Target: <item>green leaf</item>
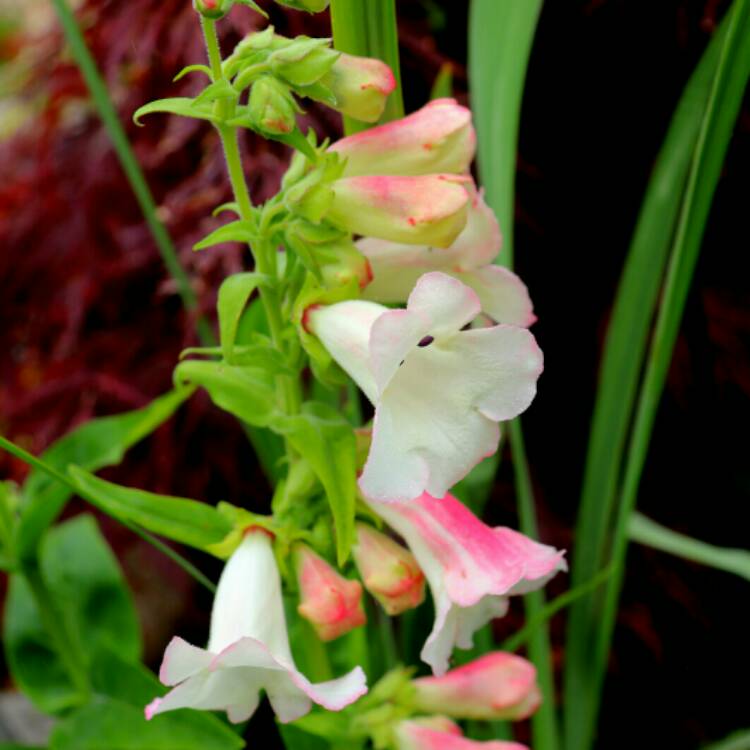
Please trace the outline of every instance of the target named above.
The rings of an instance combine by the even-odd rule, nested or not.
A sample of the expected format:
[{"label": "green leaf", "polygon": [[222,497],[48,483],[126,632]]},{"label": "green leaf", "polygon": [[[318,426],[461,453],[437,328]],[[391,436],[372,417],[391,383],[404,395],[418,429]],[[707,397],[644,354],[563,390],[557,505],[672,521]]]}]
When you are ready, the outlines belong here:
[{"label": "green leaf", "polygon": [[221,344],[225,360],[231,364],[234,344],[240,319],[253,292],[265,277],[256,273],[238,273],[227,277],[219,288],[217,307],[219,322]]},{"label": "green leaf", "polygon": [[[118,650],[124,660],[139,660],[141,648],[140,630],[133,602],[115,558],[100,533],[92,516],[82,515],[51,529],[44,538],[40,551],[40,572],[48,587],[53,593],[59,610],[71,625],[70,631],[81,638],[82,653],[88,653],[95,645],[107,645]],[[43,712],[54,713],[77,704],[81,693],[71,682],[67,672],[51,643],[49,634],[45,629],[31,588],[25,577],[19,574],[11,577],[5,612],[3,638],[7,660],[15,682]]]},{"label": "green leaf", "polygon": [[187,66],[186,66],[173,78],[173,82],[176,82],[180,80],[185,76],[191,73],[198,72],[204,73],[212,81],[213,75],[209,66],[201,64],[192,64]]},{"label": "green leaf", "polygon": [[356,489],[356,447],[354,434],[351,426],[337,411],[324,404],[316,402],[308,402],[303,405],[301,413],[293,416],[281,416],[274,421],[273,429],[284,435],[292,446],[310,465],[324,487],[335,525],[337,557],[340,566],[347,560],[354,538],[354,528]]},{"label": "green leaf", "polygon": [[[112,416],[94,419],[82,425],[55,442],[39,457],[43,462],[63,473],[69,464],[75,464],[87,470],[94,471],[119,463],[128,449],[153,431],[170,417],[175,411],[194,391],[189,388],[180,388],[163,395],[141,409]],[[45,529],[53,522],[72,494],[72,490],[39,469],[34,467],[23,487],[23,502],[22,515],[18,531],[18,552],[23,559],[33,556],[37,543]]]},{"label": "green leaf", "polygon": [[222,540],[231,530],[231,523],[213,506],[190,499],[161,495],[108,482],[75,466],[69,466],[68,474],[84,498],[104,512],[115,518],[135,523],[151,532],[200,549],[206,549]]},{"label": "green leaf", "polygon": [[216,123],[220,121],[214,113],[212,104],[208,103],[202,104],[196,103],[193,99],[186,97],[177,97],[157,100],[140,107],[133,115],[133,120],[136,125],[142,126],[141,118],[147,115],[155,113],[164,113],[205,120]]},{"label": "green leaf", "polygon": [[722,741],[702,746],[701,750],[750,750],[750,729],[744,729],[733,733]]},{"label": "green leaf", "polygon": [[206,389],[214,403],[219,407],[233,414],[238,418],[252,425],[261,427],[268,426],[276,412],[276,395],[272,376],[267,370],[251,367],[239,367],[217,362],[191,360],[180,363],[175,370],[174,377],[177,383],[198,385]]},{"label": "green leaf", "polygon": [[244,244],[250,244],[255,240],[256,232],[253,222],[242,220],[236,220],[220,227],[209,234],[193,246],[193,250],[201,250],[213,246],[229,242],[236,242]]},{"label": "green leaf", "polygon": [[60,722],[53,731],[50,741],[50,750],[238,750],[245,746],[245,742],[221,722],[207,723],[205,714],[195,711],[179,711],[158,715],[150,721],[145,720],[142,708],[112,698],[97,696],[91,703]]},{"label": "green leaf", "polygon": [[673,555],[737,575],[750,581],[750,550],[720,547],[703,542],[671,530],[635,511],[630,517],[628,528],[628,535],[631,540]]},{"label": "green leaf", "polygon": [[[473,0],[470,7],[469,32],[469,67],[474,117],[478,138],[478,167],[487,202],[497,215],[504,237],[504,249],[497,261],[509,267],[513,266],[513,232],[517,146],[526,70],[543,0]],[[554,679],[548,629],[544,624],[533,632],[529,645],[529,657],[537,668],[538,678],[544,701],[532,718],[534,743],[538,750],[556,750],[559,746],[557,721],[554,705]],[[514,420],[507,426],[515,478],[520,527],[522,532],[534,538],[538,537],[533,491],[520,420]],[[537,591],[526,595],[524,602],[527,616],[531,619],[539,617],[545,605],[544,592]],[[483,493],[476,485],[471,493],[481,502]]]},{"label": "green leaf", "polygon": [[[377,3],[370,0],[332,0],[330,6],[331,23],[335,49],[349,54],[380,59],[390,67],[394,75],[397,86],[388,98],[380,123],[388,122],[404,116],[400,69],[397,20],[395,0],[381,0]],[[344,116],[345,133],[349,135],[366,129],[372,125]]]},{"label": "green leaf", "polygon": [[231,98],[232,99],[237,99],[239,95],[230,82],[224,78],[222,78],[208,85],[193,101],[193,106],[198,106],[214,102],[219,99]]},{"label": "green leaf", "polygon": [[[616,445],[606,447],[616,453],[607,467],[615,475],[603,477],[607,491],[596,499],[613,507],[604,551],[598,551],[603,560],[612,560],[619,566],[601,596],[582,600],[571,618],[569,647],[570,671],[566,709],[568,716],[567,730],[572,744],[586,750],[592,743],[623,577],[630,517],[635,507],[641,474],[648,450],[650,436],[714,193],[750,72],[750,50],[745,43],[750,30],[750,4],[745,0],[736,0],[693,76],[677,111],[666,143],[678,151],[672,158],[680,167],[680,182],[673,189],[678,190],[679,200],[670,206],[672,212],[659,214],[655,221],[668,223],[674,231],[652,250],[664,258],[665,250],[661,243],[666,243],[671,251],[667,272],[626,456],[620,461],[627,430],[615,431]],[[626,311],[636,300],[619,300],[626,285],[624,279],[618,294],[618,305]],[[608,398],[628,399],[628,407],[633,406],[631,389],[624,394],[608,392]],[[587,639],[584,649],[579,645],[571,651],[575,639]],[[584,565],[580,563],[573,571],[581,576]],[[635,355],[640,366],[643,343]],[[611,496],[619,489],[617,504],[612,503]],[[608,352],[614,341],[612,336],[607,344]],[[594,553],[589,552],[586,562],[590,563]]]},{"label": "green leaf", "polygon": [[23,745],[15,743],[10,743],[0,742],[0,750],[47,750],[39,746],[35,746]]},{"label": "green leaf", "polygon": [[431,88],[430,97],[431,100],[442,98],[449,98],[453,96],[453,67],[451,62],[444,62],[441,66]]}]

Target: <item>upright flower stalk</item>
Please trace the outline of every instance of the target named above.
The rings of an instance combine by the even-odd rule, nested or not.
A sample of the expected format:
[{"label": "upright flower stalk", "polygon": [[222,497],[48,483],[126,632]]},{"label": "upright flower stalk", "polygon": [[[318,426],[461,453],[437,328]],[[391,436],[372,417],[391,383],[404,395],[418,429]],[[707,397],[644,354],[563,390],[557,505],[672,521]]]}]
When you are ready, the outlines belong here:
[{"label": "upright flower stalk", "polygon": [[[282,477],[274,490],[270,515],[259,515],[223,502],[217,512],[232,531],[203,548],[227,561],[215,597],[206,649],[175,637],[166,649],[159,678],[171,690],[145,707],[147,717],[180,708],[224,711],[233,723],[251,718],[264,694],[282,723],[302,717],[315,705],[330,712],[345,711],[336,735],[396,750],[516,750],[522,746],[503,742],[475,743],[451,719],[525,719],[541,702],[534,667],[520,657],[495,652],[450,671],[454,648],[470,648],[475,630],[507,611],[510,597],[539,587],[565,567],[563,553],[504,527],[489,528],[449,492],[474,466],[497,449],[502,423],[517,416],[533,403],[544,358],[529,328],[535,319],[527,289],[516,276],[491,264],[502,244],[499,225],[469,174],[477,143],[470,111],[449,98],[433,101],[407,117],[331,144],[301,131],[296,117],[307,98],[365,122],[377,121],[395,84],[391,71],[380,61],[340,54],[324,39],[282,37],[270,26],[243,39],[223,60],[215,27],[233,3],[197,1],[210,66],[192,66],[210,75],[210,85],[195,99],[172,98],[145,105],[135,116],[165,111],[212,122],[223,147],[234,200],[223,207],[237,216],[195,245],[200,250],[232,239],[248,245],[255,269],[226,279],[217,296],[221,347],[192,350],[176,371],[177,382],[204,388],[216,404],[256,428],[283,437]],[[412,679],[408,669],[387,673],[364,702],[366,679],[361,664],[329,661],[325,645],[365,626],[368,596],[392,618],[421,604],[429,590],[436,618],[420,654],[435,676]],[[237,135],[241,127],[292,146],[293,155],[278,194],[261,206],[253,206],[245,178]],[[354,382],[374,407],[374,419],[355,434],[350,407],[345,418],[339,408],[342,384]],[[325,0],[283,0],[292,7],[314,13],[326,5]],[[261,323],[248,309],[257,293],[266,319]],[[316,398],[308,372],[333,395]],[[306,632],[297,619],[307,621],[308,642],[295,642],[294,633]]]}]

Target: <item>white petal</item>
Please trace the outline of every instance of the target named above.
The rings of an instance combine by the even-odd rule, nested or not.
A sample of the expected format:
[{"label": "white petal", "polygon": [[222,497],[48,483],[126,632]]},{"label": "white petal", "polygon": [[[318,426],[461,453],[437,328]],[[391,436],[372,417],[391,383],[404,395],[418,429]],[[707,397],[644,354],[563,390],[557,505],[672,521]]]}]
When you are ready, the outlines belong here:
[{"label": "white petal", "polygon": [[370,331],[375,320],[388,310],[384,307],[371,302],[352,300],[328,306],[321,306],[310,309],[306,315],[308,329],[319,338],[334,359],[354,380],[372,402],[377,400],[377,388],[369,366],[369,345]]},{"label": "white petal", "polygon": [[480,299],[482,311],[498,322],[523,327],[531,326],[536,320],[527,288],[517,275],[507,269],[497,266],[490,265],[474,270],[457,272],[453,275],[472,288]]},{"label": "white petal", "polygon": [[159,674],[159,678],[162,683],[170,686],[175,685],[205,669],[209,666],[213,657],[209,651],[194,646],[178,637],[174,637],[166,648]]}]

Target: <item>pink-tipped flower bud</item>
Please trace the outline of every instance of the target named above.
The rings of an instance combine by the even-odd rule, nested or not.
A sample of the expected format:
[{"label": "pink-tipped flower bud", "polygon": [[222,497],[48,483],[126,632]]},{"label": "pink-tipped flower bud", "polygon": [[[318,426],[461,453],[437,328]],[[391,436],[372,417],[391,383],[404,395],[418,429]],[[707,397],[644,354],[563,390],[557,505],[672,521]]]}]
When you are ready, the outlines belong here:
[{"label": "pink-tipped flower bud", "polygon": [[420,176],[363,176],[343,178],[333,182],[333,195],[327,218],[340,227],[356,234],[412,244],[424,244],[442,248],[450,246],[466,225],[470,197],[465,185],[467,178],[449,174],[432,174]]},{"label": "pink-tipped flower bud", "polygon": [[387,613],[392,616],[417,606],[424,600],[425,577],[414,557],[407,549],[389,537],[366,524],[360,523],[357,527],[357,538],[353,551],[354,559],[366,589],[379,601]]},{"label": "pink-tipped flower bud", "polygon": [[396,750],[529,750],[525,746],[512,742],[498,741],[480,742],[471,740],[463,737],[461,729],[454,723],[441,715],[401,721],[396,724],[394,730],[394,740]]},{"label": "pink-tipped flower bud", "polygon": [[233,4],[233,0],[194,0],[194,9],[203,16],[210,19],[215,20],[222,18],[230,11]]},{"label": "pink-tipped flower bud", "polygon": [[295,550],[297,577],[302,601],[298,607],[300,615],[309,621],[322,641],[330,641],[365,623],[366,619],[361,600],[362,588],[359,582],[344,578],[326,561],[305,545],[298,545]]},{"label": "pink-tipped flower bud", "polygon": [[[328,72],[320,79],[320,83],[334,95],[335,104],[326,99],[320,99],[338,111],[357,120],[368,122],[376,122],[382,115],[388,95],[396,88],[396,81],[390,68],[378,59],[341,54]],[[311,92],[311,98],[319,98],[315,93]]]},{"label": "pink-tipped flower bud", "polygon": [[388,174],[419,175],[437,173],[452,173],[461,174],[467,172],[475,154],[476,138],[470,111],[452,99],[437,99],[404,118],[343,138],[332,145],[330,149],[346,159],[345,176],[373,174]]},{"label": "pink-tipped flower bud", "polygon": [[499,719],[510,719],[515,720],[527,718],[537,709],[541,701],[540,691],[536,683],[536,671],[533,665],[521,657],[506,652],[492,652],[470,663],[452,670],[440,677],[426,677],[413,680],[415,707],[420,711],[445,713],[457,718],[494,720]]}]

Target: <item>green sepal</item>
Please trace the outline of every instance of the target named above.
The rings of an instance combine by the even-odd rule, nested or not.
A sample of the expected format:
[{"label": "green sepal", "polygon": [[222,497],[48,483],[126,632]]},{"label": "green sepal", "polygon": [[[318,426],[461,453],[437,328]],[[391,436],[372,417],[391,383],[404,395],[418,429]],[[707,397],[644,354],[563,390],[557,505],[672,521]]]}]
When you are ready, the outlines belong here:
[{"label": "green sepal", "polygon": [[294,90],[298,95],[316,100],[325,104],[331,107],[336,107],[339,102],[331,88],[319,81],[313,83],[305,86],[294,86]]},{"label": "green sepal", "polygon": [[268,426],[276,414],[276,393],[273,373],[262,367],[239,367],[220,362],[190,360],[181,362],[175,369],[174,378],[176,383],[201,386],[208,392],[214,404],[249,424],[260,427]]},{"label": "green sepal", "polygon": [[341,53],[331,49],[329,39],[314,39],[303,37],[298,37],[289,45],[272,53],[267,61],[274,73],[293,86],[309,86],[317,82],[330,71]]},{"label": "green sepal", "polygon": [[213,231],[193,246],[193,251],[198,251],[213,246],[229,242],[236,242],[244,244],[251,244],[255,241],[257,234],[257,230],[254,222],[239,219],[222,226]]},{"label": "green sepal", "polygon": [[260,527],[275,535],[278,530],[273,517],[256,514],[227,502],[221,502],[216,505],[218,511],[226,520],[230,524],[231,530],[221,541],[210,546],[207,551],[220,559],[228,559],[240,544],[245,532],[252,527]]},{"label": "green sepal", "polygon": [[198,103],[193,99],[186,97],[176,97],[157,100],[142,106],[133,114],[133,120],[136,125],[143,126],[141,120],[143,116],[155,113],[165,113],[210,121],[216,123],[221,121],[214,113],[213,108],[210,104]]},{"label": "green sepal", "polygon": [[193,101],[195,105],[202,105],[208,103],[212,103],[219,99],[232,99],[236,100],[239,96],[239,94],[228,80],[221,78],[208,85]]},{"label": "green sepal", "polygon": [[185,67],[172,79],[174,83],[180,80],[188,74],[195,72],[201,72],[208,76],[208,78],[213,82],[213,73],[209,66],[201,64],[193,64]]},{"label": "green sepal", "polygon": [[258,13],[265,18],[268,19],[268,14],[253,0],[233,0],[238,4],[246,6]]},{"label": "green sepal", "polygon": [[178,542],[203,550],[220,541],[231,531],[229,524],[214,506],[191,499],[162,495],[134,488],[118,485],[102,479],[76,466],[70,466],[67,473],[78,489],[82,497],[105,513],[119,520],[135,523],[147,530]]}]

